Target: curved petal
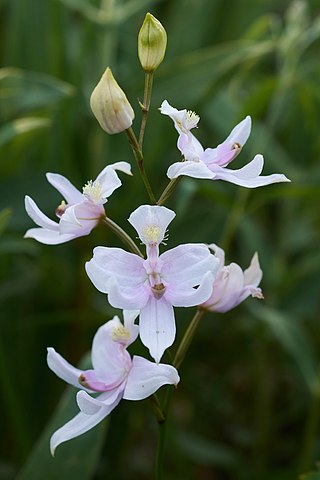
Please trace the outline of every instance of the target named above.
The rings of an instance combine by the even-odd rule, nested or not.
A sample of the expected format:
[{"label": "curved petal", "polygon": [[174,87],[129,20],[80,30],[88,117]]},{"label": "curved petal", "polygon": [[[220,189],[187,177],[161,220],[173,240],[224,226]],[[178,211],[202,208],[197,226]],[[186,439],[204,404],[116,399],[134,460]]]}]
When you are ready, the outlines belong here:
[{"label": "curved petal", "polygon": [[160,299],[151,296],[145,307],[141,309],[139,325],[140,337],[143,344],[149,349],[150,354],[158,364],[166,348],[170,347],[174,342],[176,331],[174,313],[172,305],[163,297]]},{"label": "curved petal", "polygon": [[89,415],[80,412],[72,419],[63,426],[56,431],[52,436],[50,440],[50,450],[53,457],[55,452],[55,451],[58,446],[62,443],[81,435],[97,425],[99,423],[106,417],[117,404],[115,401],[113,405],[101,407],[95,414]]},{"label": "curved petal", "polygon": [[70,204],[78,203],[83,202],[84,198],[81,192],[73,186],[71,182],[65,177],[59,174],[51,173],[47,173],[46,176],[48,181],[53,187],[57,189],[64,199]]},{"label": "curved petal", "polygon": [[214,283],[211,297],[202,305],[210,311],[224,313],[232,309],[240,303],[240,298],[244,285],[244,281],[243,272],[239,265],[232,263],[224,268],[219,277]]},{"label": "curved petal", "polygon": [[282,174],[274,174],[266,176],[259,176],[262,170],[263,164],[263,156],[259,154],[260,155],[256,155],[252,161],[244,167],[238,170],[232,170],[225,168],[218,167],[220,170],[215,171],[216,175],[216,180],[220,179],[237,185],[242,186],[249,188],[254,188],[267,185],[274,183],[285,182],[290,182],[290,180]]},{"label": "curved petal", "polygon": [[[78,388],[83,388],[79,381],[79,377],[82,373],[82,371],[76,368],[67,362],[61,355],[56,352],[54,348],[50,347],[47,350],[47,363],[50,369],[60,378],[65,381],[69,384],[74,386]],[[89,392],[93,392],[89,389],[84,389]]]},{"label": "curved petal", "polygon": [[57,231],[59,227],[57,222],[55,222],[46,216],[38,207],[34,200],[29,197],[30,196],[25,196],[25,208],[27,213],[32,220],[39,226],[50,230]]},{"label": "curved petal", "polygon": [[165,207],[156,205],[151,206],[149,205],[142,205],[132,212],[128,219],[129,223],[134,227],[143,243],[147,245],[154,244],[160,244],[163,240],[168,226],[176,215],[173,211]]},{"label": "curved petal", "polygon": [[141,400],[147,398],[159,389],[162,385],[169,384],[177,385],[180,380],[177,370],[173,366],[164,364],[156,364],[145,359],[145,358],[138,356],[133,356],[132,368],[129,374],[124,392],[123,398],[129,400]]},{"label": "curved petal", "polygon": [[178,148],[184,156],[186,160],[193,161],[198,161],[203,154],[204,150],[201,144],[196,137],[189,132],[188,134],[181,133],[178,139],[177,144]]},{"label": "curved petal", "polygon": [[231,144],[238,143],[241,147],[244,146],[250,134],[251,130],[252,123],[251,118],[252,117],[248,116],[247,117],[240,122],[240,123],[235,126],[229,135],[223,143],[228,142],[233,143]]},{"label": "curved petal", "polygon": [[247,285],[251,285],[257,287],[262,279],[263,273],[260,267],[258,255],[259,254],[255,253],[251,261],[249,266],[244,272],[244,284]]},{"label": "curved petal", "polygon": [[[143,259],[136,255],[125,251],[119,248],[97,247],[93,251],[93,258],[85,264],[86,271],[90,279],[97,289],[104,293],[108,293],[111,279],[116,279],[120,286],[135,288],[142,284],[147,278],[146,272],[143,265]],[[122,307],[132,309],[137,307]]]},{"label": "curved petal", "polygon": [[80,204],[76,204],[68,207],[61,217],[59,226],[61,234],[72,234],[77,237],[81,236],[88,235],[91,231],[97,224],[100,219],[104,214],[104,209],[102,205],[96,205],[89,201],[85,201]]},{"label": "curved petal", "polygon": [[225,263],[225,254],[224,250],[217,245],[213,243],[208,245],[208,248],[212,251],[219,261],[220,262],[219,266],[219,270],[224,267]]},{"label": "curved petal", "polygon": [[114,335],[120,330],[123,332],[123,326],[118,317],[116,315],[113,319],[107,322],[97,330],[93,340],[91,355],[93,366],[98,379],[114,387],[120,384],[122,380],[126,377],[128,369],[130,369],[131,363],[130,355],[129,354],[121,343],[116,340],[117,336]]},{"label": "curved petal", "polygon": [[206,245],[200,244],[184,244],[167,251],[163,253],[160,257],[163,263],[161,272],[161,276],[166,283],[184,288],[188,286],[192,287],[200,284],[203,277],[207,272],[211,272],[215,274],[219,266],[220,262],[215,256],[211,254],[209,249]]},{"label": "curved petal", "polygon": [[140,312],[139,310],[123,310],[124,326],[130,333],[130,339],[127,344],[128,345],[132,344],[136,339],[139,334],[139,326],[134,323]]},{"label": "curved petal", "polygon": [[67,242],[74,239],[76,235],[66,234],[60,234],[59,231],[55,231],[50,229],[38,228],[32,228],[25,233],[24,238],[32,238],[44,244],[51,245],[55,245]]},{"label": "curved petal", "polygon": [[102,393],[95,398],[92,397],[82,390],[78,392],[76,397],[77,403],[81,412],[87,415],[94,415],[102,408],[108,407],[110,413],[113,408],[119,403],[123,396],[124,385],[121,386],[111,391]]},{"label": "curved petal", "polygon": [[113,307],[118,308],[130,310],[140,309],[144,307],[146,304],[150,295],[150,288],[143,284],[136,287],[131,287],[121,286],[115,281],[109,282],[108,298],[109,302]]},{"label": "curved petal", "polygon": [[173,164],[168,168],[167,173],[168,178],[172,179],[178,177],[182,175],[188,176],[193,178],[206,179],[215,179],[216,174],[207,167],[204,162],[200,161],[197,162],[193,161],[183,161],[181,162],[177,162]]},{"label": "curved petal", "polygon": [[189,307],[199,305],[206,301],[210,296],[212,292],[213,284],[213,274],[209,272],[204,275],[202,280],[198,288],[193,288],[189,286],[168,285],[164,296],[173,306],[180,307]]}]

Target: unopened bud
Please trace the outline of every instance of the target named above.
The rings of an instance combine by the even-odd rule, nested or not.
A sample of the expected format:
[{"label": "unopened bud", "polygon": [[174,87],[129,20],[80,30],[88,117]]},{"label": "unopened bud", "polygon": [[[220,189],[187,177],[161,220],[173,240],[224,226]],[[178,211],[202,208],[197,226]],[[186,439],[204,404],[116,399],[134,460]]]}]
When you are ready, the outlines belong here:
[{"label": "unopened bud", "polygon": [[111,69],[108,67],[105,71],[96,87],[93,91],[90,100],[90,104],[92,111],[103,130],[110,134],[118,133],[128,129],[132,124],[135,114],[125,94],[116,81],[113,76]]},{"label": "unopened bud", "polygon": [[138,39],[138,53],[141,65],[146,72],[150,73],[157,69],[164,57],[167,43],[167,35],[165,30],[161,23],[151,14],[147,12],[142,26],[139,32]]}]

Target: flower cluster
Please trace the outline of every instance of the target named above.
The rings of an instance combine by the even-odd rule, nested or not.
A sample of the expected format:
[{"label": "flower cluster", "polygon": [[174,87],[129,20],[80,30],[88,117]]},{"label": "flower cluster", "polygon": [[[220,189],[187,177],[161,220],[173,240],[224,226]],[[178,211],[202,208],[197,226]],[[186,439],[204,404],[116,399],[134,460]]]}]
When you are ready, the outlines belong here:
[{"label": "flower cluster", "polygon": [[[89,180],[80,192],[64,176],[47,172],[48,182],[58,190],[63,198],[56,210],[57,222],[47,217],[30,197],[25,197],[26,212],[39,227],[27,230],[25,236],[46,244],[60,244],[88,234],[101,220],[111,227],[132,251],[106,246],[99,246],[94,249],[92,258],[86,263],[85,269],[93,285],[107,296],[110,306],[123,310],[123,324],[117,316],[98,329],[93,340],[91,353],[92,369],[82,371],[72,366],[50,346],[46,360],[51,370],[60,378],[79,389],[76,399],[80,411],[76,416],[53,434],[51,440],[52,454],[59,444],[84,433],[101,421],[117,406],[121,399],[141,400],[153,395],[162,385],[178,385],[179,377],[176,367],[191,340],[188,330],[178,349],[179,359],[171,365],[160,363],[167,349],[173,345],[176,337],[175,307],[198,307],[198,312],[226,312],[236,307],[250,295],[259,299],[264,298],[259,287],[262,276],[257,253],[253,256],[250,266],[244,271],[235,263],[225,266],[225,252],[215,244],[186,243],[160,253],[170,224],[176,216],[175,212],[161,205],[140,205],[129,216],[128,221],[135,230],[146,251],[145,256],[130,236],[106,216],[104,205],[109,197],[121,184],[117,171],[131,175],[131,165],[126,162],[118,162],[105,167],[94,181]],[[237,125],[223,143],[214,148],[205,149],[191,132],[199,124],[199,116],[190,111],[174,109],[165,99],[160,108],[161,113],[171,118],[179,135],[177,145],[184,158],[169,167],[167,174],[171,180],[165,192],[172,193],[175,179],[181,176],[226,181],[249,188],[289,181],[283,174],[262,176],[263,156],[258,154],[248,165],[236,171],[227,168],[245,145],[251,131],[251,120],[249,115]],[[110,69],[106,70],[91,97],[92,110],[103,130],[110,134],[125,131],[135,154],[140,172],[149,194],[151,189],[143,165],[142,143],[151,94],[152,81],[150,77],[163,59],[166,46],[166,35],[161,23],[148,13],[139,35],[139,57],[146,74],[145,98],[142,107],[142,122],[138,143],[131,127],[135,115],[127,97],[114,78]],[[131,357],[126,349],[139,337],[154,361],[138,356]],[[167,198],[164,194],[159,199]]]}]

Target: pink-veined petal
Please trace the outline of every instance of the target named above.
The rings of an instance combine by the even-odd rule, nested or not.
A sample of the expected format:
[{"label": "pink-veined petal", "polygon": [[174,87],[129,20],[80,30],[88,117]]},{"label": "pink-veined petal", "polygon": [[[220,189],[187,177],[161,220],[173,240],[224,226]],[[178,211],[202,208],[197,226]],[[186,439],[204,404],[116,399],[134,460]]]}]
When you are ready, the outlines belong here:
[{"label": "pink-veined petal", "polygon": [[[74,386],[78,388],[83,388],[79,381],[79,376],[81,375],[82,371],[73,366],[66,361],[60,354],[56,352],[54,348],[50,347],[47,350],[47,363],[50,369],[60,378],[65,381],[69,384]],[[93,391],[89,389],[84,390],[91,392]]]},{"label": "pink-veined petal", "polygon": [[117,337],[115,334],[118,328],[123,330],[123,326],[118,317],[116,315],[113,319],[107,322],[97,330],[93,340],[91,355],[93,367],[98,378],[106,384],[114,384],[115,387],[120,384],[127,375],[127,371],[130,367],[131,361],[129,353],[125,350],[124,345],[116,341]]},{"label": "pink-veined petal", "polygon": [[177,162],[173,164],[168,168],[167,173],[168,178],[172,179],[176,178],[180,176],[188,176],[193,178],[206,179],[215,179],[216,174],[207,167],[204,162],[200,161],[197,162],[193,161],[183,161],[181,162]]},{"label": "pink-veined petal", "polygon": [[98,290],[104,293],[108,293],[111,279],[116,279],[120,286],[128,287],[126,286],[137,287],[143,283],[147,278],[146,272],[143,265],[143,259],[136,255],[125,251],[119,248],[97,247],[93,251],[93,257],[85,266],[87,274],[94,285]]},{"label": "pink-veined petal", "polygon": [[202,280],[198,288],[193,288],[189,286],[168,285],[164,296],[173,306],[180,307],[189,307],[199,305],[206,301],[210,296],[212,292],[213,284],[213,274],[209,272],[204,275]]},{"label": "pink-veined petal", "polygon": [[129,400],[141,400],[147,398],[159,389],[162,385],[169,384],[177,385],[180,380],[177,370],[173,366],[164,364],[156,364],[145,359],[145,358],[138,356],[133,356],[132,368],[129,374],[125,388],[123,398]]},{"label": "pink-veined petal", "polygon": [[163,240],[168,226],[174,218],[176,214],[171,210],[162,206],[152,205],[154,206],[146,205],[142,205],[132,212],[128,219],[129,223],[134,227],[143,243],[147,245],[154,244],[160,244]]},{"label": "pink-veined petal", "polygon": [[203,244],[184,244],[167,251],[163,253],[160,257],[163,263],[161,271],[161,275],[165,283],[175,285],[178,287],[191,286],[191,287],[199,285],[204,275],[208,272],[215,274],[219,266],[219,261],[215,256],[211,254],[209,248]]},{"label": "pink-veined petal", "polygon": [[60,234],[59,231],[55,231],[50,229],[38,228],[32,228],[25,233],[24,238],[32,238],[36,240],[41,243],[49,245],[55,245],[67,242],[74,239],[76,235],[68,234]]},{"label": "pink-veined petal", "polygon": [[143,308],[146,304],[150,295],[150,288],[146,285],[142,284],[138,286],[132,287],[122,286],[118,284],[115,280],[109,282],[108,296],[108,300],[111,305],[116,308],[131,310],[139,309]]},{"label": "pink-veined petal", "polygon": [[84,197],[80,191],[74,187],[70,181],[65,177],[59,174],[51,173],[47,173],[46,176],[48,181],[52,186],[58,190],[58,191],[67,202],[67,203],[72,204],[79,203],[83,201]]},{"label": "pink-veined petal", "polygon": [[63,426],[56,431],[52,436],[50,440],[50,450],[53,457],[55,452],[55,451],[58,446],[62,443],[79,436],[85,433],[89,430],[94,427],[104,419],[112,410],[119,402],[118,399],[114,403],[110,405],[106,405],[100,408],[95,414],[89,415],[85,414],[81,412]]},{"label": "pink-veined petal", "polygon": [[145,307],[141,309],[139,325],[140,337],[143,344],[149,349],[150,354],[158,364],[166,348],[170,347],[174,342],[176,331],[174,313],[172,305],[163,297],[157,300],[154,296],[150,296],[149,300]]},{"label": "pink-veined petal", "polygon": [[42,212],[34,201],[34,200],[29,197],[30,196],[25,196],[25,208],[27,213],[34,222],[40,227],[41,227],[55,231],[57,231],[59,227],[57,222],[55,222],[49,218]]}]

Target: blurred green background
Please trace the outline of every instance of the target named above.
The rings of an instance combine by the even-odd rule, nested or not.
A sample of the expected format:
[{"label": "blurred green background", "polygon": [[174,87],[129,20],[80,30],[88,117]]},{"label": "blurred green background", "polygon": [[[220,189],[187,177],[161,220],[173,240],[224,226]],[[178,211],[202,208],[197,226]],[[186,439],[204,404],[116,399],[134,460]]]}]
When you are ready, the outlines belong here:
[{"label": "blurred green background", "polygon": [[[55,459],[49,458],[48,437],[77,410],[72,389],[65,391],[65,386],[46,366],[46,346],[53,346],[72,363],[77,364],[90,347],[95,329],[116,313],[86,277],[84,266],[96,245],[122,246],[103,225],[88,236],[60,246],[46,246],[22,238],[25,231],[34,225],[24,211],[23,196],[28,193],[51,218],[62,197],[46,182],[45,172],[58,172],[68,177],[79,189],[108,163],[124,160],[130,161],[136,174],[132,179],[122,175],[123,187],[114,192],[107,205],[108,214],[134,236],[133,230],[126,221],[131,211],[148,200],[124,135],[108,136],[101,129],[89,109],[89,95],[108,64],[136,110],[135,131],[140,121],[138,99],[143,97],[144,76],[137,59],[136,38],[147,10],[162,21],[168,33],[167,56],[156,74],[151,111],[145,137],[146,168],[158,196],[166,184],[166,168],[179,158],[172,122],[156,110],[165,98],[175,107],[193,109],[202,117],[197,135],[206,147],[218,145],[236,123],[250,113],[254,122],[250,140],[232,168],[240,168],[257,153],[265,154],[265,173],[285,173],[293,182],[251,190],[224,183],[184,178],[167,205],[178,213],[171,226],[168,248],[187,242],[214,242],[225,248],[228,262],[235,261],[246,268],[254,252],[258,250],[264,274],[262,285],[266,301],[251,299],[227,314],[205,315],[181,371],[181,382],[175,396],[168,430],[165,479],[172,480],[292,480],[315,468],[320,456],[319,418],[320,414],[319,352],[320,196],[320,1],[249,0],[0,0],[0,183],[0,232],[1,324],[0,328],[1,436],[0,478],[4,480],[105,479],[115,480],[150,479],[152,475],[157,426],[147,402],[122,402],[107,421],[84,436],[59,447]],[[179,337],[194,314],[192,309],[176,309]],[[130,351],[148,355],[145,349],[137,343]],[[311,480],[320,479],[320,472],[302,477]]]}]

